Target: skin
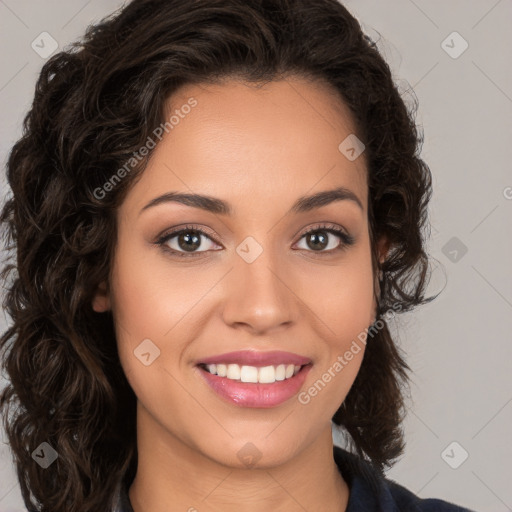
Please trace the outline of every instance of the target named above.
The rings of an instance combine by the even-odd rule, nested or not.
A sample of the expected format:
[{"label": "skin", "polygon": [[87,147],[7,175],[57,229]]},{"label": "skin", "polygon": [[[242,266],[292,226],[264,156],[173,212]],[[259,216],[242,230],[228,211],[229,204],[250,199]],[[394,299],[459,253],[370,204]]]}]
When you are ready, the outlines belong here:
[{"label": "skin", "polygon": [[[300,404],[295,396],[275,408],[244,408],[221,399],[203,380],[195,364],[198,359],[241,349],[290,351],[310,358],[314,364],[301,390],[307,390],[375,319],[374,285],[369,238],[366,165],[364,153],[352,163],[338,149],[338,144],[355,131],[350,111],[326,84],[301,78],[287,78],[259,88],[234,80],[215,85],[185,85],[173,95],[169,113],[194,97],[199,104],[156,146],[149,164],[118,210],[118,240],[109,285],[100,286],[92,304],[95,311],[113,310],[121,363],[138,400],[137,423],[138,471],[128,493],[135,511],[249,511],[345,511],[350,491],[333,460],[331,418],[345,398],[359,370],[365,345],[353,358],[307,405]],[[212,238],[203,237],[195,257],[172,256],[154,241],[172,228],[191,223],[211,232]],[[170,191],[205,194],[228,201],[235,212],[230,217],[168,201],[140,212],[151,199]],[[364,208],[344,199],[305,213],[286,213],[298,197],[343,186],[356,193]],[[329,248],[316,251],[301,234],[324,222],[335,224],[355,237],[355,244],[337,252],[328,250],[344,242],[337,235],[329,234]],[[236,248],[249,235],[259,242],[264,252],[250,265],[237,254]],[[133,354],[136,347],[147,337],[160,349],[160,356],[147,367]],[[262,456],[253,468],[246,467],[236,453],[250,441]],[[186,254],[176,236],[167,246]],[[383,259],[387,251],[382,240],[378,245]]]}]

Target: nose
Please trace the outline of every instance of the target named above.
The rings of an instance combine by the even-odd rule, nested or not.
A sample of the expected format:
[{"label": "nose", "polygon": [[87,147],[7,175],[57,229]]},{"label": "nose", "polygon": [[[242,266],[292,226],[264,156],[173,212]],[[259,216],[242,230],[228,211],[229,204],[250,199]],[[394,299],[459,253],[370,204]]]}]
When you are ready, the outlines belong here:
[{"label": "nose", "polygon": [[294,285],[290,270],[285,270],[285,265],[279,264],[277,258],[273,258],[270,251],[263,251],[257,259],[250,264],[241,258],[236,259],[234,268],[225,279],[223,316],[225,323],[231,327],[247,329],[254,334],[264,334],[289,327],[299,319],[301,301],[296,294],[297,280]]}]

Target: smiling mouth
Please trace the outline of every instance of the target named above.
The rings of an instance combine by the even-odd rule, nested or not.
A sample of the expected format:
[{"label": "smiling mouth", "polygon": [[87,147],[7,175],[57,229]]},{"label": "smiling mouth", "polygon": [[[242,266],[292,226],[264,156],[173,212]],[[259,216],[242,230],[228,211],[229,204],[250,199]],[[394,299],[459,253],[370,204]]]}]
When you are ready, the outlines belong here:
[{"label": "smiling mouth", "polygon": [[239,365],[231,363],[229,364],[207,364],[201,363],[197,365],[203,370],[211,374],[219,377],[223,377],[236,382],[262,384],[270,384],[281,381],[289,380],[299,373],[304,367],[311,366],[312,363],[301,365],[285,364],[262,366]]}]

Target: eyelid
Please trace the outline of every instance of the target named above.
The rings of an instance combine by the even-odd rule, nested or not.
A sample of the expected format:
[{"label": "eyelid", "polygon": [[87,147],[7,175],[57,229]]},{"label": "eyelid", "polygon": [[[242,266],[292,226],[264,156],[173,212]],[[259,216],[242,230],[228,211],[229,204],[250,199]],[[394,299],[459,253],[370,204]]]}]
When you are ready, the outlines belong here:
[{"label": "eyelid", "polygon": [[300,238],[309,233],[323,230],[328,232],[335,231],[340,231],[349,237],[350,236],[347,230],[341,226],[333,223],[327,222],[320,222],[309,227],[302,231],[301,232]]},{"label": "eyelid", "polygon": [[211,239],[217,243],[216,239],[216,235],[214,231],[204,226],[191,224],[185,224],[187,225],[182,225],[171,228],[158,235],[155,242],[161,241],[172,236],[178,235],[182,232],[194,231],[198,232],[202,235],[208,235]]}]

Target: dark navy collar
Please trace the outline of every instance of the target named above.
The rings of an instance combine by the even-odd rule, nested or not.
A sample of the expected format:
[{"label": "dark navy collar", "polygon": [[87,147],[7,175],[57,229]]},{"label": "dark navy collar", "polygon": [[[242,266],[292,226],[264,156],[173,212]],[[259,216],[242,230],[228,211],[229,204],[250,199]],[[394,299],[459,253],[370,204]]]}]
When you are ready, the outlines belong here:
[{"label": "dark navy collar", "polygon": [[[439,499],[422,499],[392,480],[386,478],[375,466],[352,453],[335,445],[333,451],[334,459],[340,471],[350,490],[349,499],[346,512],[475,512],[470,510]],[[127,483],[123,482],[119,489],[117,505],[113,508],[113,512],[134,512],[129,500]]]}]

